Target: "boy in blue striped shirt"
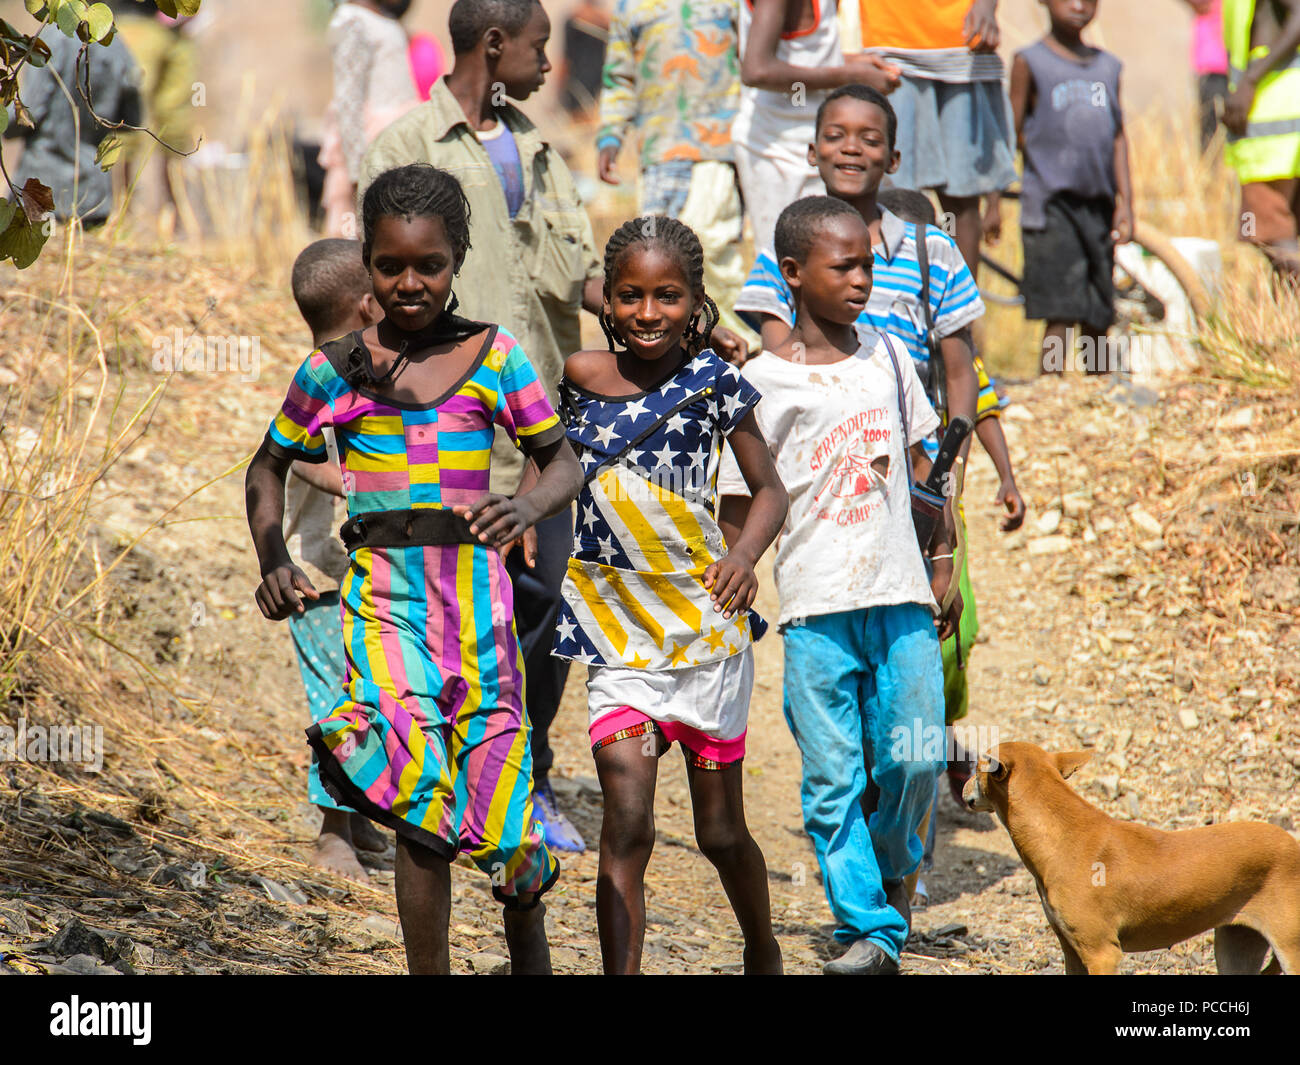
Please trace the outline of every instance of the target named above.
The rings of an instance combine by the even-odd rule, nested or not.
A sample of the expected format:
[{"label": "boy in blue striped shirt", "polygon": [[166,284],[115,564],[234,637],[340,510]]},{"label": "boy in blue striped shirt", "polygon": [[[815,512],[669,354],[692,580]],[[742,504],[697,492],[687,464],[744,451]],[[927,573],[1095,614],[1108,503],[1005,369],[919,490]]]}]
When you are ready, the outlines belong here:
[{"label": "boy in blue striped shirt", "polygon": [[[898,168],[897,118],[885,95],[863,85],[847,85],[832,92],[817,110],[814,142],[808,149],[809,164],[818,168],[829,195],[853,205],[869,226],[874,254],[873,285],[868,304],[859,320],[877,331],[901,337],[916,363],[928,362],[924,315],[920,306],[922,279],[916,252],[916,228],[877,205],[877,194],[884,177]],[[927,234],[931,306],[946,372],[949,418],[963,414],[975,420],[978,388],[968,327],[985,312],[978,290],[953,240],[933,227]],[[793,298],[772,252],[761,253],[737,301],[735,310],[756,316],[765,348],[771,350],[788,335],[795,319]]]}]

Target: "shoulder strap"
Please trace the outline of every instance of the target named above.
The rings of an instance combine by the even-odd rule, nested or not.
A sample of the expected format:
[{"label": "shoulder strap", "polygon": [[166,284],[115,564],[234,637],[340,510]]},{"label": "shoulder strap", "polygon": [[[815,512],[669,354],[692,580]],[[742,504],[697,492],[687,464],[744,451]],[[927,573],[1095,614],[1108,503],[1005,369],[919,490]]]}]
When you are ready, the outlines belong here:
[{"label": "shoulder strap", "polygon": [[917,260],[921,278],[921,300],[927,336],[927,344],[934,348],[931,340],[934,330],[934,324],[930,298],[930,276],[928,256],[928,227],[926,222],[920,220],[916,225],[916,246]]},{"label": "shoulder strap", "polygon": [[880,333],[881,338],[887,349],[895,376],[898,407],[903,434],[903,448],[909,488],[914,482],[914,478],[910,450],[910,424],[904,400],[904,385],[899,361],[891,336],[886,333]]},{"label": "shoulder strap", "polygon": [[712,393],[712,386],[708,386],[703,390],[694,391],[659,417],[644,430],[624,445],[620,450],[605,457],[585,475],[583,485],[587,485],[606,467],[637,447],[671,419],[677,413],[704,395]]}]

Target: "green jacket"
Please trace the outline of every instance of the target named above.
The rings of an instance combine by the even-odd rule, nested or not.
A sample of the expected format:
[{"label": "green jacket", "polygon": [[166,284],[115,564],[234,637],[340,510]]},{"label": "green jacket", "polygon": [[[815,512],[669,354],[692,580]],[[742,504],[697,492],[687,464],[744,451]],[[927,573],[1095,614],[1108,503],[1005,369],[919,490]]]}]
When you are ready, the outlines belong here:
[{"label": "green jacket", "polygon": [[[1300,177],[1300,54],[1296,55],[1260,81],[1249,116],[1246,136],[1229,138],[1224,157],[1236,169],[1243,184]],[[1251,50],[1250,41],[1256,5],[1255,0],[1224,0],[1223,12],[1225,39],[1229,54],[1231,86],[1235,89],[1250,62],[1268,53],[1264,46]]]},{"label": "green jacket", "polygon": [[[516,141],[524,180],[524,201],[511,220],[502,186],[489,157],[443,79],[436,82],[428,99],[384,129],[366,150],[359,177],[359,205],[369,184],[383,171],[414,162],[427,162],[451,172],[461,183],[470,205],[470,249],[453,288],[459,300],[459,315],[502,325],[514,335],[531,361],[554,406],[565,358],[579,350],[582,289],[587,279],[603,277],[603,266],[595,251],[592,228],[567,165],[520,110],[507,103],[497,111]],[[499,430],[492,456],[492,490],[512,493],[522,472],[523,458]]]}]

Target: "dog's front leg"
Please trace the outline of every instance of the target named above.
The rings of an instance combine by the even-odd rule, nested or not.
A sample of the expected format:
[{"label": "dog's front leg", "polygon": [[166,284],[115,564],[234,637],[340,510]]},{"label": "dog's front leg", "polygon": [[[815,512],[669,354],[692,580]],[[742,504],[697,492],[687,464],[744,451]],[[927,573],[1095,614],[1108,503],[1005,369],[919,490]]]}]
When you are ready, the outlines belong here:
[{"label": "dog's front leg", "polygon": [[1088,975],[1088,970],[1078,953],[1065,935],[1058,929],[1053,926],[1053,930],[1057,937],[1063,952],[1066,975]]},{"label": "dog's front leg", "polygon": [[1079,954],[1088,975],[1116,975],[1123,956],[1123,950],[1117,942],[1084,945],[1080,945]]}]

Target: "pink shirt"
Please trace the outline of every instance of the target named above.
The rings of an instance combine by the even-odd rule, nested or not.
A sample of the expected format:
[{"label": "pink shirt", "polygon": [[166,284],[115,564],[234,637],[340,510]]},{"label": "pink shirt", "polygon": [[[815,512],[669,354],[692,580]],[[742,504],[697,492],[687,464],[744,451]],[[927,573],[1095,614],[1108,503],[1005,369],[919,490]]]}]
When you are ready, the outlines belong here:
[{"label": "pink shirt", "polygon": [[1211,9],[1207,14],[1195,16],[1192,39],[1192,65],[1197,75],[1216,74],[1227,74],[1228,62],[1224,36],[1222,0],[1213,0]]}]

